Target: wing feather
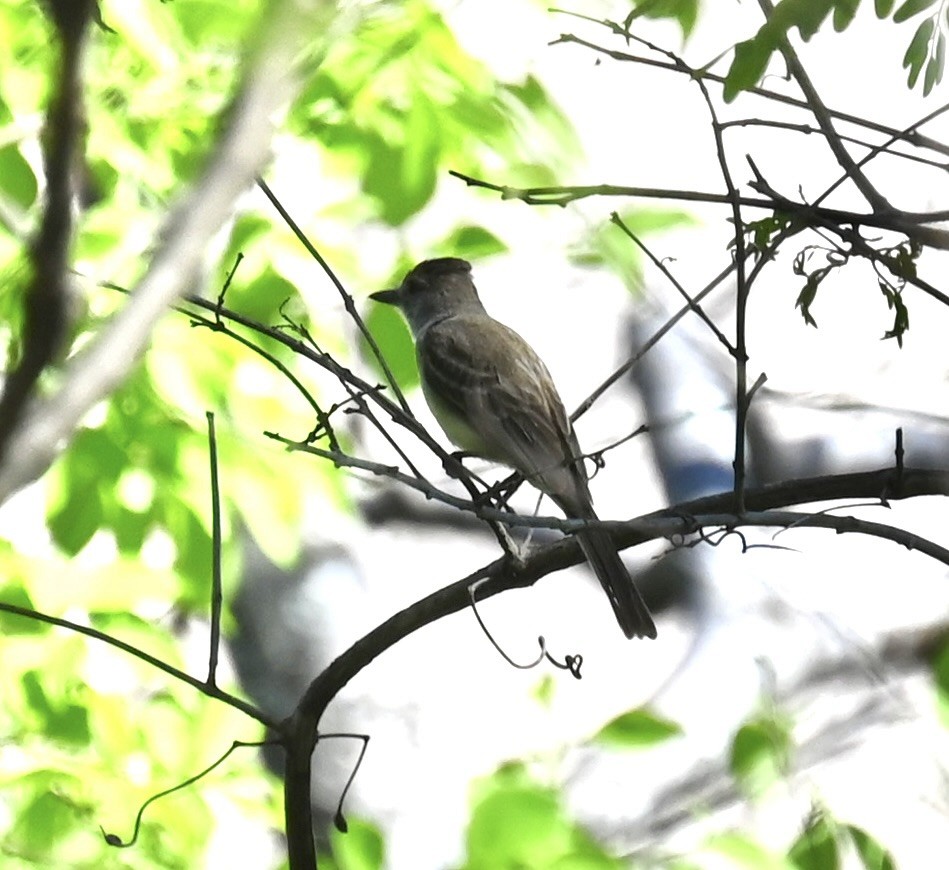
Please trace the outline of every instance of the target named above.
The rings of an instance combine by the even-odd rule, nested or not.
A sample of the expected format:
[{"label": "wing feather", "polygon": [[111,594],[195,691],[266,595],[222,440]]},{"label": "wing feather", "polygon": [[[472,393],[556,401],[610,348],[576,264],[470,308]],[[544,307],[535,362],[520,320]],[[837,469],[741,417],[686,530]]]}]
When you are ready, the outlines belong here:
[{"label": "wing feather", "polygon": [[[574,517],[586,515],[590,502],[584,469],[574,431],[548,370],[534,350],[515,331],[488,317],[461,314],[431,325],[418,340],[419,365],[429,401],[445,432],[466,450],[477,444],[475,452],[517,469]],[[474,438],[457,439],[458,417]]]}]

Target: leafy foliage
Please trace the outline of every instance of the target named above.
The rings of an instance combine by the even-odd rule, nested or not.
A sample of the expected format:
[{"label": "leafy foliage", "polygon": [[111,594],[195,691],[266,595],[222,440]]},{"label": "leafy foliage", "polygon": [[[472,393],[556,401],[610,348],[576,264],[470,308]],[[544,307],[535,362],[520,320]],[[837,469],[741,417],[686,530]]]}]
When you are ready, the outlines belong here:
[{"label": "leafy foliage", "polygon": [[[831,15],[833,27],[838,33],[846,30],[855,18],[861,0],[780,0],[765,24],[761,26],[755,36],[736,45],[732,63],[727,74],[724,92],[726,100],[731,101],[742,91],[751,89],[761,81],[772,55],[778,51],[792,29],[796,29],[805,42],[811,39]],[[874,8],[878,17],[884,19],[892,15],[893,23],[900,23],[913,18],[939,4],[937,10],[919,23],[904,56],[903,65],[908,71],[908,88],[914,88],[923,69],[923,93],[928,96],[942,79],[945,65],[946,33],[949,28],[949,7],[938,0],[906,0],[893,12],[894,0],[875,0]]]},{"label": "leafy foliage", "polygon": [[[216,411],[225,534],[224,583],[229,590],[237,580],[241,556],[233,529],[247,527],[273,560],[288,566],[298,558],[304,500],[318,498],[339,510],[349,510],[347,480],[338,470],[275,450],[260,437],[264,428],[304,437],[315,426],[312,407],[273,366],[294,370],[311,397],[321,397],[316,380],[283,345],[257,337],[270,359],[174,314],[156,332],[151,349],[113,396],[89,417],[44,481],[46,524],[24,517],[23,535],[39,536],[40,548],[0,542],[3,601],[86,622],[171,664],[182,664],[174,629],[183,617],[207,613],[211,563],[210,508],[205,410]],[[150,804],[133,851],[109,847],[98,828],[128,840],[137,809],[148,797],[193,775],[231,740],[261,736],[243,716],[100,644],[3,613],[3,639],[0,851],[18,866],[200,867],[217,815],[203,793],[214,790],[213,778]],[[376,7],[353,36],[336,41],[323,65],[310,64],[301,98],[290,108],[279,147],[305,164],[314,185],[346,190],[335,200],[323,196],[317,222],[331,236],[346,232],[346,249],[322,246],[327,257],[358,274],[351,252],[351,227],[375,221],[402,226],[430,204],[447,166],[478,172],[489,161],[527,179],[547,181],[578,152],[571,127],[536,79],[503,82],[463,49],[432,5],[416,0]],[[101,0],[103,27],[93,29],[85,71],[86,157],[81,173],[86,199],[73,252],[82,292],[72,339],[77,348],[109,321],[125,300],[115,286],[130,286],[140,276],[169,205],[204,165],[241,72],[242,57],[268,7],[254,0]],[[20,294],[28,276],[23,252],[42,208],[39,118],[55,82],[56,44],[40,3],[0,2],[0,276],[0,350],[10,365],[19,356]],[[271,212],[246,209],[236,216],[194,290],[217,296],[235,263],[240,263],[222,302],[265,325],[300,326],[310,340],[342,356],[353,351],[313,292],[314,265]],[[274,783],[244,749],[222,768],[240,815],[260,826],[280,826]],[[479,257],[504,248],[504,241],[483,226],[439,224],[439,244],[461,256]],[[371,836],[364,832],[361,850],[340,846],[339,866],[371,866]]]},{"label": "leafy foliage", "polygon": [[336,45],[300,97],[290,124],[298,134],[318,140],[333,162],[346,164],[359,175],[363,192],[372,200],[374,214],[392,226],[401,225],[429,202],[446,167],[477,174],[490,158],[502,155],[514,182],[549,185],[556,180],[557,155],[577,155],[576,137],[535,78],[501,85],[485,66],[465,53],[439,13],[420,0],[381,8],[367,18],[353,40]]},{"label": "leafy foliage", "polygon": [[[882,335],[884,339],[895,338],[901,348],[904,333],[909,329],[909,313],[902,295],[906,282],[916,275],[916,262],[922,250],[918,243],[907,239],[894,246],[882,248],[874,252],[871,261],[877,275],[878,286],[893,316],[892,326]],[[846,265],[852,257],[852,253],[838,247],[830,248],[820,245],[808,245],[796,254],[793,266],[794,274],[805,278],[805,283],[798,296],[796,303],[805,322],[811,326],[818,326],[811,310],[822,282],[833,272]]]}]

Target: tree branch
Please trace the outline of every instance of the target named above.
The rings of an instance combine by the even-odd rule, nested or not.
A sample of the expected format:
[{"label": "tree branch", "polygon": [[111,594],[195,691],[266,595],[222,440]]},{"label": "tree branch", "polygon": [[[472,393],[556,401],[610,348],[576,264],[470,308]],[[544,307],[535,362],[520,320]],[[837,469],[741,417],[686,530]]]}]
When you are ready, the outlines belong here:
[{"label": "tree branch", "polygon": [[171,304],[187,290],[200,265],[207,242],[230,215],[236,198],[250,185],[268,157],[275,116],[295,95],[299,86],[296,58],[311,46],[316,33],[325,41],[327,28],[334,14],[334,5],[327,0],[274,0],[260,15],[261,29],[255,46],[246,62],[241,85],[230,107],[221,138],[200,178],[168,216],[147,272],[134,289],[122,311],[66,366],[61,388],[47,400],[33,404],[9,444],[8,459],[0,469],[0,503],[46,470],[65,440],[70,437],[85,413],[119,384],[146,347],[155,324]]},{"label": "tree branch", "polygon": [[58,29],[60,39],[58,83],[46,118],[44,164],[46,176],[45,206],[38,235],[30,253],[33,277],[25,293],[21,359],[5,380],[0,398],[0,468],[4,464],[13,434],[19,425],[39,377],[60,352],[68,330],[70,293],[67,272],[74,231],[75,175],[84,155],[84,118],[82,71],[88,29],[94,18],[95,0],[52,0],[45,8]]}]

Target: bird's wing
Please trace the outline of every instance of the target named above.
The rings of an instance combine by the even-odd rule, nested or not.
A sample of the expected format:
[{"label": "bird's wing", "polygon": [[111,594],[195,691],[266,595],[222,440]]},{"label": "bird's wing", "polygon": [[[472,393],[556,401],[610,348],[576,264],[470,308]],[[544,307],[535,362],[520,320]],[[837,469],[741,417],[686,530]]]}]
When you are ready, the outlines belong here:
[{"label": "bird's wing", "polygon": [[[489,317],[461,315],[431,326],[419,340],[419,362],[428,400],[445,431],[462,447],[478,453],[517,469],[572,516],[585,516],[590,504],[585,471],[573,429],[549,372],[535,351],[514,331]],[[438,405],[461,419],[475,437],[462,444],[439,414]],[[496,353],[498,347],[505,347],[505,354]]]}]

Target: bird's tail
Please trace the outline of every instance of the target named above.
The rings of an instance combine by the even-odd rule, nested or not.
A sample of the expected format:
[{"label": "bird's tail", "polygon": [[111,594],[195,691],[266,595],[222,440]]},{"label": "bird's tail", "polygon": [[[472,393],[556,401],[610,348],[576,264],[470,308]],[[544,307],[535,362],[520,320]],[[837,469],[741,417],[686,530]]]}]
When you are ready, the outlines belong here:
[{"label": "bird's tail", "polygon": [[653,619],[640,593],[625,567],[609,534],[602,528],[587,527],[575,533],[581,548],[609,599],[618,622],[627,638],[638,637],[656,638],[657,632]]}]

